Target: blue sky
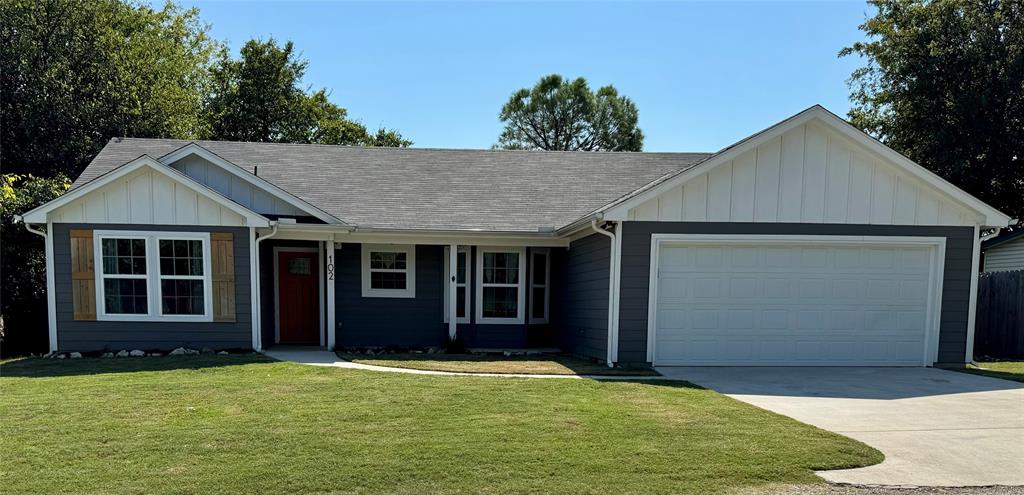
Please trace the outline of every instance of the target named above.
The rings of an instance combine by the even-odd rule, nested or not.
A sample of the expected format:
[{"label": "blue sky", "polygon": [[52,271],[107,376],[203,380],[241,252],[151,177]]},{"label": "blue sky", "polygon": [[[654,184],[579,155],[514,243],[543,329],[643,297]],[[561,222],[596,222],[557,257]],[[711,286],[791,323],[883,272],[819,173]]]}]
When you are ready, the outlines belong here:
[{"label": "blue sky", "polygon": [[837,59],[838,50],[863,37],[857,27],[872,10],[865,2],[647,3],[445,3],[251,2],[197,1],[184,4],[198,7],[214,38],[227,42],[235,52],[247,40],[254,37],[293,41],[310,63],[306,83],[332,90],[332,100],[349,110],[350,115],[374,129],[379,125],[396,128],[421,147],[485,148],[494,143],[502,127],[496,115],[513,90],[531,85],[542,75],[556,72],[568,77],[584,76],[594,89],[610,83],[637,103],[647,151],[714,151],[816,103],[844,116],[849,107],[846,79],[862,61],[852,58]]}]

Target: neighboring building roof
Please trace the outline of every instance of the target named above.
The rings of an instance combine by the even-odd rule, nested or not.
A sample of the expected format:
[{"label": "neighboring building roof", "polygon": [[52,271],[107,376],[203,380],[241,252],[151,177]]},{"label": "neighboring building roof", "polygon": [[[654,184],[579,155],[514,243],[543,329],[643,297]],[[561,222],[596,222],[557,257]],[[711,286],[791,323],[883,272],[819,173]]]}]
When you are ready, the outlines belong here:
[{"label": "neighboring building roof", "polygon": [[668,174],[677,174],[712,155],[708,153],[555,152],[533,151],[465,150],[410,148],[373,148],[321,145],[127,138],[112,138],[72,185],[76,188],[144,154],[158,158],[193,142],[347,223],[361,227],[418,230],[475,230],[523,232],[560,228],[641,187]]},{"label": "neighboring building roof", "polygon": [[984,241],[981,246],[982,251],[984,251],[1020,238],[1024,238],[1024,228],[1019,228],[1015,231],[1011,232],[1006,232],[994,238]]}]

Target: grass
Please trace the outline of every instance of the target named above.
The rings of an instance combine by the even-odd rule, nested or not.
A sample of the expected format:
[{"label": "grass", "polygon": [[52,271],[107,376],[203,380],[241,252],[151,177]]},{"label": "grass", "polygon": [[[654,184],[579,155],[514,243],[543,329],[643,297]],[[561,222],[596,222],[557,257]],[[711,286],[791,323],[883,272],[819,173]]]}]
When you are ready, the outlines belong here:
[{"label": "grass", "polygon": [[1020,382],[1024,382],[1024,361],[1004,361],[1002,362],[982,362],[977,365],[969,365],[965,368],[961,370],[969,373],[1005,379]]},{"label": "grass", "polygon": [[48,360],[28,359],[0,363],[0,486],[6,492],[25,494],[59,493],[176,494],[310,493],[487,494],[526,493],[719,493],[782,484],[821,483],[811,470],[858,467],[880,462],[883,455],[863,444],[756,408],[684,382],[558,380],[425,376],[307,366],[272,361],[260,356],[187,356],[166,358]]},{"label": "grass", "polygon": [[475,373],[507,373],[524,374],[630,376],[658,376],[657,372],[648,368],[610,368],[604,364],[593,361],[552,354],[519,356],[502,356],[467,354],[387,354],[371,356],[351,353],[338,353],[339,357],[352,362],[364,364],[422,370]]}]

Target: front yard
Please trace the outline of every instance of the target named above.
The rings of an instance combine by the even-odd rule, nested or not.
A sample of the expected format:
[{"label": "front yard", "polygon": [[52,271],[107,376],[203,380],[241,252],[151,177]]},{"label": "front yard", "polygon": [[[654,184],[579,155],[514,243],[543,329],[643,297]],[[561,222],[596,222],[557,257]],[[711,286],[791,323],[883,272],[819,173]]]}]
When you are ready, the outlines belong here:
[{"label": "front yard", "polygon": [[257,356],[191,356],[187,357],[55,360],[29,359],[0,363],[0,453],[0,484],[5,492],[26,493],[451,493],[718,493],[777,484],[820,483],[811,470],[854,467],[880,462],[882,455],[867,446],[681,382],[602,382],[583,380],[421,376],[315,367],[276,362]]},{"label": "front yard", "polygon": [[494,373],[560,375],[644,376],[658,376],[657,372],[648,368],[610,368],[605,364],[599,362],[553,354],[501,356],[478,354],[422,354],[405,353],[372,355],[339,352],[338,357],[356,363],[390,367],[436,371],[472,373]]}]

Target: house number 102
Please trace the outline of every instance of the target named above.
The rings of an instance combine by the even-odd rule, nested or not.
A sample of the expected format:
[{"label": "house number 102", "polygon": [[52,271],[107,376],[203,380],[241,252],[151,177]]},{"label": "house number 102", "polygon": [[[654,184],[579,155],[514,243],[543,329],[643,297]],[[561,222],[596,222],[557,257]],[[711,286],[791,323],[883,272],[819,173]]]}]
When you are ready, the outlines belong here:
[{"label": "house number 102", "polygon": [[335,269],[333,259],[333,254],[328,254],[327,261],[327,267],[328,280],[334,280],[334,271]]}]

